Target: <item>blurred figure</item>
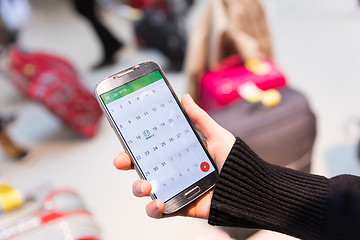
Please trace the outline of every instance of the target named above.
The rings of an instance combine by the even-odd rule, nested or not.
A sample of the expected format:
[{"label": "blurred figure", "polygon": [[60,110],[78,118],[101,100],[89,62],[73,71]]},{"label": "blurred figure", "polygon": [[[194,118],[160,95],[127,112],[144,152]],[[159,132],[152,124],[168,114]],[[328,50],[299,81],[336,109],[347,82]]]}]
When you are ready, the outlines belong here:
[{"label": "blurred figure", "polygon": [[14,116],[7,117],[1,116],[0,117],[0,145],[6,155],[13,159],[21,159],[27,155],[27,151],[24,150],[15,143],[10,137],[7,133],[6,128],[7,125],[14,120]]},{"label": "blurred figure", "polygon": [[210,0],[206,9],[202,17],[195,28],[191,30],[186,56],[185,69],[189,79],[188,91],[197,103],[198,102],[201,76],[208,70],[214,68],[227,57],[234,54],[238,54],[244,62],[249,59],[273,59],[273,55],[272,42],[264,10],[259,0]]},{"label": "blurred figure", "polygon": [[1,0],[0,3],[0,45],[5,47],[11,44],[16,43],[18,33],[28,20],[30,16],[31,12],[31,7],[28,0]]},{"label": "blurred figure", "polygon": [[103,67],[114,64],[115,62],[115,54],[119,49],[123,47],[123,42],[119,40],[108,30],[104,24],[100,21],[98,13],[96,10],[96,0],[72,0],[72,1],[77,12],[87,18],[91,24],[95,31],[101,43],[102,50],[103,54],[102,59],[92,69],[97,69]]},{"label": "blurred figure", "polygon": [[192,4],[192,1],[178,1],[156,0],[144,1],[146,0],[130,0],[129,6],[143,10],[143,14],[142,18],[135,22],[135,35],[140,47],[153,48],[158,50],[169,59],[169,69],[176,71],[182,71],[187,43],[187,40],[185,28],[185,20],[188,11]]},{"label": "blurred figure", "polygon": [[142,19],[136,22],[135,27],[135,32],[136,36],[139,46],[149,48],[153,48],[158,50],[168,58],[170,65],[170,69],[176,71],[181,71],[183,66],[184,58],[186,47],[186,40],[184,36],[180,34],[175,24],[170,21],[168,16],[167,16],[158,10],[154,9],[155,10],[146,10]]}]

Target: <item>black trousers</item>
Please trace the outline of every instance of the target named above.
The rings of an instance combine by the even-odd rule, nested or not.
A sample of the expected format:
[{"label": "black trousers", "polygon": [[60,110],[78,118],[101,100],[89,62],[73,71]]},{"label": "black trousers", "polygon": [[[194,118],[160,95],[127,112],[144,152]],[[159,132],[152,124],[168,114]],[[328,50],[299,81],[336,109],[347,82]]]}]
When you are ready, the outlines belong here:
[{"label": "black trousers", "polygon": [[96,32],[97,35],[101,43],[105,59],[112,57],[115,51],[119,49],[123,44],[122,42],[115,38],[111,32],[103,25],[99,18],[98,14],[96,10],[96,4],[95,0],[73,0],[74,6],[77,12],[87,18]]}]

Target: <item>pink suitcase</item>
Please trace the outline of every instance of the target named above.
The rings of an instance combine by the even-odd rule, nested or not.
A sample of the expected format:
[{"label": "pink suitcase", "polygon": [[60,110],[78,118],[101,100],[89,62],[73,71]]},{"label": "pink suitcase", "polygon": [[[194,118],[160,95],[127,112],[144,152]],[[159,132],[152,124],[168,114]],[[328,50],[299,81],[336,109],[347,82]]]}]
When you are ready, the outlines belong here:
[{"label": "pink suitcase", "polygon": [[250,81],[254,83],[258,87],[263,90],[266,90],[276,88],[281,88],[286,86],[286,80],[284,75],[280,69],[270,60],[250,60],[244,64],[243,63],[239,55],[232,55],[224,60],[221,64],[214,69],[207,72],[202,76],[200,83],[199,105],[206,111],[215,110],[230,104],[242,98],[238,91],[239,87],[243,84]]}]

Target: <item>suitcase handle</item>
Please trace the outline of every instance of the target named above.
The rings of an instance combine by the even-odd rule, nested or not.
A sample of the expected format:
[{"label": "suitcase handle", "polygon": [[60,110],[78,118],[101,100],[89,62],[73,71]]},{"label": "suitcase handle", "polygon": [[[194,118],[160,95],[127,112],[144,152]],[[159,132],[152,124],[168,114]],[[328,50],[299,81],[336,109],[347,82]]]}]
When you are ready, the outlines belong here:
[{"label": "suitcase handle", "polygon": [[227,57],[218,64],[211,70],[214,71],[221,71],[229,69],[237,66],[245,64],[244,63],[244,62],[240,55],[236,54],[234,54]]}]

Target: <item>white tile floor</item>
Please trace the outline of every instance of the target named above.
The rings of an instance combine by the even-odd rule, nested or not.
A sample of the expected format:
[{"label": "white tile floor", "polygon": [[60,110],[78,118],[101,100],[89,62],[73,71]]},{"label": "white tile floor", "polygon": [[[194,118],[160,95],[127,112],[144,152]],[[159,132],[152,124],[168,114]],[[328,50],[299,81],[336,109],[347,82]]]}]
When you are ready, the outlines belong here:
[{"label": "white tile floor", "polygon": [[[137,199],[131,193],[131,184],[138,176],[133,172],[118,172],[112,165],[112,159],[122,148],[104,118],[98,134],[92,139],[88,140],[73,138],[64,132],[62,124],[41,106],[20,96],[11,85],[4,81],[0,81],[0,109],[2,113],[17,113],[18,118],[9,130],[13,137],[23,145],[31,149],[31,156],[25,162],[15,162],[8,159],[0,152],[0,179],[4,179],[21,188],[26,189],[47,182],[57,185],[71,186],[79,192],[96,218],[103,231],[103,236],[105,240],[126,239],[197,239],[206,235],[213,230],[205,221],[185,218],[155,220],[147,218],[144,208],[149,199]],[[360,118],[359,106],[360,98],[360,7],[355,0],[263,0],[273,36],[277,62],[287,73],[290,85],[304,92],[308,97],[317,116],[318,135],[314,151],[313,172],[330,176],[345,173],[360,175],[360,163],[355,156],[355,144],[356,130],[348,124],[355,118]],[[87,86],[92,89],[99,80],[112,73],[143,60],[154,60],[166,66],[166,59],[154,50],[141,51],[135,48],[130,23],[110,12],[105,15],[106,21],[116,34],[127,42],[128,47],[119,54],[119,63],[114,66],[94,72],[88,71],[89,67],[96,62],[100,52],[96,39],[85,21],[74,13],[67,1],[33,1],[33,15],[21,36],[21,45],[31,50],[45,50],[65,56],[72,60]],[[179,97],[186,92],[186,80],[183,73],[168,73],[168,77]],[[261,231],[250,239],[291,239],[290,237],[266,231]]]}]

